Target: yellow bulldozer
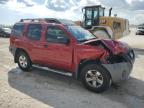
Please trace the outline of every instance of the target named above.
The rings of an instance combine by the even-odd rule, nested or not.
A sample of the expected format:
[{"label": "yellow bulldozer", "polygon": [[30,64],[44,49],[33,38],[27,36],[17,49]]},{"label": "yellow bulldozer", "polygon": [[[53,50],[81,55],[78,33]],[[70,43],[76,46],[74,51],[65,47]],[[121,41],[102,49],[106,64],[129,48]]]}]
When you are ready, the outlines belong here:
[{"label": "yellow bulldozer", "polygon": [[92,6],[86,6],[82,8],[83,17],[83,21],[75,21],[76,24],[79,25],[93,33],[95,35],[100,37],[98,38],[105,38],[114,39],[118,39],[129,34],[130,33],[129,28],[129,21],[126,19],[117,17],[117,15],[114,15],[112,18],[111,14],[112,8],[109,9],[109,16],[105,16],[105,8],[100,5],[94,5]]}]

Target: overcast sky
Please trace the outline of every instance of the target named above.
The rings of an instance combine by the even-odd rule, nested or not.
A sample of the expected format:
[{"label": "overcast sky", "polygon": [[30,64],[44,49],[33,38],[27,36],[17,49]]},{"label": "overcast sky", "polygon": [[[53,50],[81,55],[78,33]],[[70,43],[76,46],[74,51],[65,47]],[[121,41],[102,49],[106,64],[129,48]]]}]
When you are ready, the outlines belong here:
[{"label": "overcast sky", "polygon": [[53,18],[65,18],[73,20],[78,20],[82,19],[82,17],[81,8],[86,5],[97,5],[101,4],[102,6],[106,7],[106,15],[108,15],[108,9],[111,7],[113,7],[112,15],[114,14],[118,14],[119,17],[121,17],[129,19],[130,23],[133,24],[137,24],[144,23],[144,0],[0,0],[0,24],[13,24],[20,19],[25,18],[44,18],[48,17]]}]

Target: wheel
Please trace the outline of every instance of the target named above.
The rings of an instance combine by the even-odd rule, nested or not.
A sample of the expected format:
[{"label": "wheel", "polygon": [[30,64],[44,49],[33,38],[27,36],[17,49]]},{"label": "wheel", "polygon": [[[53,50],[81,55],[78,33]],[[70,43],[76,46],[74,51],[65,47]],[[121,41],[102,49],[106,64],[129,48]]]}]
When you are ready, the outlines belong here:
[{"label": "wheel", "polygon": [[18,66],[24,71],[29,71],[31,69],[32,65],[31,61],[29,57],[25,52],[21,51],[20,53],[19,51],[17,58],[18,56],[17,61],[18,59]]},{"label": "wheel", "polygon": [[107,70],[106,70],[101,66],[94,64],[89,64],[87,65],[82,69],[81,74],[81,80],[83,85],[89,90],[93,91],[97,93],[99,93],[103,92],[109,88],[111,84],[111,79],[110,75],[109,75]]}]

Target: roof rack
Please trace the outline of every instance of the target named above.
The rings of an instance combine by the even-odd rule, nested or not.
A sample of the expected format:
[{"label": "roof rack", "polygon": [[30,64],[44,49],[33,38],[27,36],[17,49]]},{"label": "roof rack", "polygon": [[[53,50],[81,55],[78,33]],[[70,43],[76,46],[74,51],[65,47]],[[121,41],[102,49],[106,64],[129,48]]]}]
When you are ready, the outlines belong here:
[{"label": "roof rack", "polygon": [[34,19],[21,19],[20,22],[39,22],[44,21],[50,23],[60,23],[57,19],[51,18],[36,18]]},{"label": "roof rack", "polygon": [[65,19],[61,19],[49,18],[37,18],[33,19],[22,19],[18,22],[40,22],[53,23],[67,25],[75,25],[75,23],[73,21]]}]

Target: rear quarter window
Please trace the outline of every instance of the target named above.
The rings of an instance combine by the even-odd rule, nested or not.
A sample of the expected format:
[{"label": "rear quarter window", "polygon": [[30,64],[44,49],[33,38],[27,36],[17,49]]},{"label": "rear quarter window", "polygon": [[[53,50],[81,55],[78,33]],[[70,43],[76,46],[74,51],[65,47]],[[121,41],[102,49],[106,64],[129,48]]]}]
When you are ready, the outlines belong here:
[{"label": "rear quarter window", "polygon": [[20,37],[22,35],[24,27],[24,25],[20,24],[16,25],[14,25],[12,31],[12,36]]}]

